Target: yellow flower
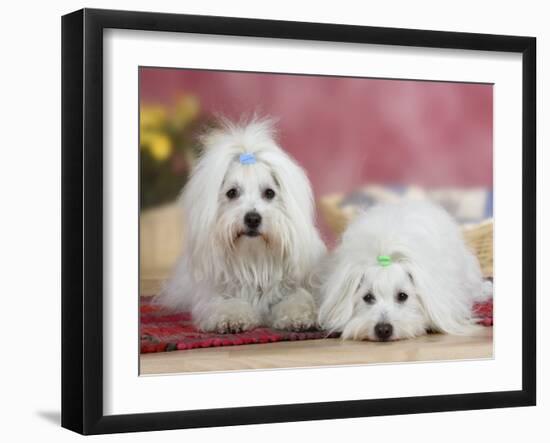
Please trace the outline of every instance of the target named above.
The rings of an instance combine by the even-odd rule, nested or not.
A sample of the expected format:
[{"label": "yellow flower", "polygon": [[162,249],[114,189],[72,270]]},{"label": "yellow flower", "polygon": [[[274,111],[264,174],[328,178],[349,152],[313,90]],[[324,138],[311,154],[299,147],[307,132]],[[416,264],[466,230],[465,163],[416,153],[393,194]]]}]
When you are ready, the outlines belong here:
[{"label": "yellow flower", "polygon": [[172,142],[170,138],[164,134],[158,133],[151,136],[150,142],[148,144],[149,150],[154,159],[160,162],[164,161],[171,155],[172,151]]},{"label": "yellow flower", "polygon": [[157,129],[161,127],[165,124],[167,116],[167,112],[165,108],[161,106],[157,105],[142,105],[140,111],[140,129]]},{"label": "yellow flower", "polygon": [[174,118],[174,122],[176,126],[182,128],[197,117],[200,111],[200,105],[199,101],[195,96],[189,95],[185,95],[180,98],[177,103],[175,107]]},{"label": "yellow flower", "polygon": [[147,130],[143,129],[141,129],[140,134],[140,148],[143,149],[148,149],[151,144],[152,141],[157,133],[154,131]]}]

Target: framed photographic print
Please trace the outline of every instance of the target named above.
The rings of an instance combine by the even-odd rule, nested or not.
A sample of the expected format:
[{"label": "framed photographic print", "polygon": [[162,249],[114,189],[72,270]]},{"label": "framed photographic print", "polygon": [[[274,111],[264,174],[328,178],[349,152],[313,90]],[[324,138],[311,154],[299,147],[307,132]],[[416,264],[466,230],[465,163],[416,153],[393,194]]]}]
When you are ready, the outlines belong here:
[{"label": "framed photographic print", "polygon": [[536,404],[536,199],[535,38],[236,18],[84,9],[62,17],[62,270],[62,426],[83,434],[92,434],[523,406]]}]

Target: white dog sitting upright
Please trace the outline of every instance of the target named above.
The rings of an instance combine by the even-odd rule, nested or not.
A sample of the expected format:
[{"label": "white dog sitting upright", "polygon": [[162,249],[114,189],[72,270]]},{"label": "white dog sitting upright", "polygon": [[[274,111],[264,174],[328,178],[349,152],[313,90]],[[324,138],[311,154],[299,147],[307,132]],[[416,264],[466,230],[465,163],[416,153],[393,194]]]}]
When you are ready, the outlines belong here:
[{"label": "white dog sitting upright", "polygon": [[475,321],[472,317],[472,306],[476,300],[487,296],[492,291],[492,283],[484,281],[477,259],[465,244],[459,228],[449,214],[439,207],[427,202],[411,201],[372,207],[360,216],[347,229],[340,244],[329,259],[327,275],[322,285],[323,302],[320,308],[319,318],[321,326],[331,331],[341,332],[342,338],[348,339],[384,341],[410,338],[424,334],[428,331],[456,334],[467,334],[476,330]]},{"label": "white dog sitting upright", "polygon": [[184,252],[159,297],[159,302],[174,309],[190,309],[197,326],[203,331],[236,332],[264,325],[280,329],[303,330],[316,326],[317,321],[317,309],[309,287],[310,274],[326,249],[314,225],[314,208],[311,188],[305,172],[274,141],[272,123],[268,120],[257,120],[244,124],[234,124],[223,120],[222,128],[211,131],[203,139],[205,150],[183,191],[182,198],[185,225]]}]

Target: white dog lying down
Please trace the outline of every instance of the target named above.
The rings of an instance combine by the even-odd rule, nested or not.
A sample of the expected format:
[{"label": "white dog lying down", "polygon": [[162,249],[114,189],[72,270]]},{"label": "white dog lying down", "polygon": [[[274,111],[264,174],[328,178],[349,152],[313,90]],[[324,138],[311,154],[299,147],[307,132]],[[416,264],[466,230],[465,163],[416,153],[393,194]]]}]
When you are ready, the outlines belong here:
[{"label": "white dog lying down", "polygon": [[311,294],[309,281],[311,273],[325,252],[325,247],[315,227],[312,191],[305,172],[278,146],[273,137],[273,126],[269,120],[257,120],[244,124],[233,124],[223,120],[223,128],[213,130],[204,137],[205,150],[182,193],[182,201],[185,225],[184,252],[159,297],[158,302],[174,309],[190,309],[197,326],[204,331],[237,332],[264,325],[280,329],[300,330],[312,328],[317,322],[317,307]]},{"label": "white dog lying down", "polygon": [[327,330],[341,332],[344,339],[365,339],[383,341],[410,338],[424,334],[429,331],[457,334],[468,334],[476,330],[475,321],[472,317],[473,302],[484,298],[492,292],[492,283],[483,280],[478,260],[465,244],[458,226],[443,209],[428,202],[409,201],[402,203],[381,205],[369,209],[350,225],[344,234],[342,241],[329,259],[326,275],[321,288],[322,302],[319,314],[319,324]]}]

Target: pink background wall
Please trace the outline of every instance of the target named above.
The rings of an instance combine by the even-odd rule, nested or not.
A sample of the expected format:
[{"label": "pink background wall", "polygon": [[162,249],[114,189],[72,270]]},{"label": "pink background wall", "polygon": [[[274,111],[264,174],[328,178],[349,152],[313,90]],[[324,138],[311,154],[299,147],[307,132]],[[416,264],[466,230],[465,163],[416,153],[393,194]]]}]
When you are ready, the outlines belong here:
[{"label": "pink background wall", "polygon": [[284,75],[162,69],[143,69],[141,96],[145,102],[170,102],[176,93],[189,93],[198,97],[204,112],[218,112],[233,118],[256,111],[279,118],[280,139],[284,148],[292,154],[307,171],[317,193],[350,190],[365,183],[419,184],[429,186],[456,185],[471,186],[492,186],[492,86],[488,85]]},{"label": "pink background wall", "polygon": [[277,117],[281,144],[306,170],[311,180],[317,197],[329,192],[348,191],[368,183],[432,186],[492,186],[492,85],[410,81],[245,73],[147,68],[142,70],[140,94],[143,102],[170,103],[176,94],[187,93],[198,97],[203,113],[220,113],[236,119],[243,114],[257,112]]}]

